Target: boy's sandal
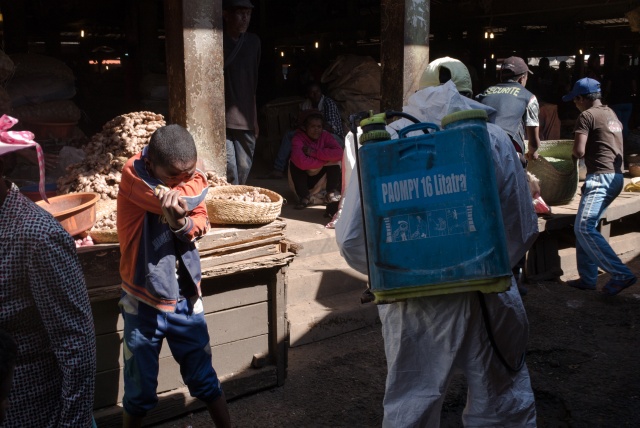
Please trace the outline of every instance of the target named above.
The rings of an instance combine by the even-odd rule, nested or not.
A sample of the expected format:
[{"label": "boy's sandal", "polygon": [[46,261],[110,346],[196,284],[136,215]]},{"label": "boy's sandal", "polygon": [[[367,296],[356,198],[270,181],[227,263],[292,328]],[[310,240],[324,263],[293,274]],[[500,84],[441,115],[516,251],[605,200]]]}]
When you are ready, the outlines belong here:
[{"label": "boy's sandal", "polygon": [[573,280],[570,280],[565,282],[565,284],[573,288],[579,289],[582,290],[596,290],[596,286],[595,285],[591,286],[584,283],[583,283],[581,279],[577,279]]},{"label": "boy's sandal", "polygon": [[299,202],[294,208],[298,210],[300,210],[306,208],[310,203],[309,199],[305,198],[304,198],[299,201]]},{"label": "boy's sandal", "polygon": [[626,280],[618,280],[612,279],[605,285],[601,291],[601,294],[608,296],[615,296],[625,289],[633,285],[637,282],[637,278],[635,276]]}]

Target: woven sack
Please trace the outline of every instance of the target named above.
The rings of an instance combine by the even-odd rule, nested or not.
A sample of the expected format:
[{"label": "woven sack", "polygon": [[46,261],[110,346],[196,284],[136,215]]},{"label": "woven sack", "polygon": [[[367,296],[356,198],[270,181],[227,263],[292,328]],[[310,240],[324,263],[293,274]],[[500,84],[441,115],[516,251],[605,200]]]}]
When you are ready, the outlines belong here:
[{"label": "woven sack", "polygon": [[[208,213],[209,221],[213,224],[265,224],[274,221],[280,214],[283,201],[282,196],[277,193],[267,189],[256,187],[239,185],[210,187],[205,201]],[[238,201],[223,199],[214,199],[213,196],[225,196],[242,195],[253,191],[254,189],[270,198],[272,202],[254,202]]]},{"label": "woven sack", "polygon": [[[540,180],[541,196],[547,204],[553,206],[569,204],[574,197],[577,191],[579,178],[577,160],[572,159],[573,144],[573,140],[550,140],[546,141],[541,141],[538,151],[540,156],[538,160],[528,162],[527,170],[534,175]],[[555,159],[553,163],[545,158]]]}]

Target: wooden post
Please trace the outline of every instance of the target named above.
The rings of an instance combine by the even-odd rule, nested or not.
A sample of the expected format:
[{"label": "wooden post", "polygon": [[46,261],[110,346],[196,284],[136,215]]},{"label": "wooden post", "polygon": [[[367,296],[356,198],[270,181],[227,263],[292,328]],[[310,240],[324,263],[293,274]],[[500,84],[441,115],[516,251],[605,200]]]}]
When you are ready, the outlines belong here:
[{"label": "wooden post", "polygon": [[403,86],[403,80],[396,77],[402,75],[404,62],[403,47],[404,7],[404,0],[381,0],[381,64],[382,68],[381,83],[381,103],[380,108],[384,111],[390,109],[397,110],[401,110],[402,104]]},{"label": "wooden post", "polygon": [[273,363],[277,369],[277,383],[279,387],[285,383],[287,364],[287,351],[289,344],[289,338],[287,325],[286,308],[287,302],[286,297],[287,265],[279,268],[274,268],[275,278],[270,278],[268,290],[270,306],[269,317],[269,343],[270,353],[273,359]]},{"label": "wooden post", "polygon": [[[401,109],[402,105],[406,105],[408,99],[419,87],[419,81],[429,61],[429,36],[430,0],[381,0],[381,54],[382,68],[381,109]],[[400,74],[403,79],[397,79]]]},{"label": "wooden post", "polygon": [[223,65],[224,61],[222,34],[222,0],[165,0],[165,19],[167,70],[169,89],[169,122],[183,125],[191,132],[195,140],[202,168],[215,171],[221,177],[226,177],[226,167],[224,89]]}]

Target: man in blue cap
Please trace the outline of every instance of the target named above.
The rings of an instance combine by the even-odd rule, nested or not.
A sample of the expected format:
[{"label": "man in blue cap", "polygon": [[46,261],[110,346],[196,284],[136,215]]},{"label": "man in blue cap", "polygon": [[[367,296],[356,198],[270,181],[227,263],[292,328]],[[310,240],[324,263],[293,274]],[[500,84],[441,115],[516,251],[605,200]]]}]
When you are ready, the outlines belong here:
[{"label": "man in blue cap", "polygon": [[576,158],[584,158],[587,170],[586,178],[582,188],[582,194],[574,226],[574,231],[576,238],[576,259],[580,278],[566,282],[570,286],[584,290],[595,290],[599,267],[612,276],[600,292],[612,297],[637,282],[637,278],[619,258],[606,240],[597,229],[599,221],[606,209],[619,194],[623,187],[623,147],[622,126],[614,111],[601,103],[601,84],[592,78],[583,78],[576,82],[571,92],[563,97],[563,101],[573,101],[581,114],[576,121],[573,154]]}]

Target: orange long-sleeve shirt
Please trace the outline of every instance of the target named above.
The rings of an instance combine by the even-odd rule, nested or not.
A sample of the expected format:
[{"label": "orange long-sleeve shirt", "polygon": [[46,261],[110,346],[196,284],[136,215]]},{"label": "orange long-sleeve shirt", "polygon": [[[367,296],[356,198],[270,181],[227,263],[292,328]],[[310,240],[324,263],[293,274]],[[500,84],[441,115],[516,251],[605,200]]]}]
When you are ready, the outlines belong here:
[{"label": "orange long-sleeve shirt", "polygon": [[123,290],[135,298],[163,311],[173,311],[179,297],[190,297],[195,294],[200,295],[200,280],[201,276],[199,255],[194,242],[208,231],[209,223],[204,198],[207,192],[208,184],[205,176],[199,169],[190,181],[173,188],[180,191],[190,208],[185,227],[176,231],[171,229],[163,217],[159,199],[154,194],[155,187],[162,183],[148,174],[143,161],[146,151],[146,150],[128,160],[124,167],[118,195],[117,208],[118,215],[117,226],[121,252],[120,271]]}]

